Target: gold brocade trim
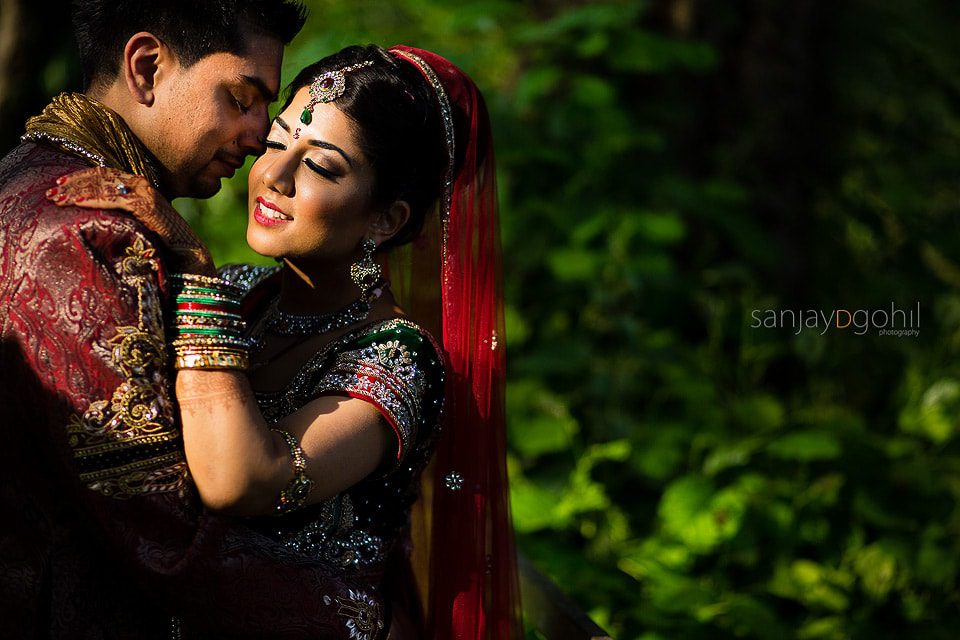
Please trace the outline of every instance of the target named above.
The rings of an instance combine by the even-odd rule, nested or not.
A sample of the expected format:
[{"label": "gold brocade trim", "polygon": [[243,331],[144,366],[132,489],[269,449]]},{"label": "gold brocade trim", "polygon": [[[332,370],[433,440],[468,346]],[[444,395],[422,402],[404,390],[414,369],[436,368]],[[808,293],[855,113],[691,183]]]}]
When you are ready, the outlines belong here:
[{"label": "gold brocade trim", "polygon": [[117,265],[121,281],[136,292],[137,326],[117,326],[115,335],[102,345],[103,354],[112,368],[124,378],[109,400],[93,401],[82,415],[74,415],[67,426],[68,440],[80,469],[79,477],[89,488],[115,498],[127,498],[147,493],[184,492],[187,470],[180,444],[181,434],[175,427],[176,413],[169,395],[169,385],[165,376],[166,354],[159,294],[155,280],[158,268],[155,251],[138,238]]}]

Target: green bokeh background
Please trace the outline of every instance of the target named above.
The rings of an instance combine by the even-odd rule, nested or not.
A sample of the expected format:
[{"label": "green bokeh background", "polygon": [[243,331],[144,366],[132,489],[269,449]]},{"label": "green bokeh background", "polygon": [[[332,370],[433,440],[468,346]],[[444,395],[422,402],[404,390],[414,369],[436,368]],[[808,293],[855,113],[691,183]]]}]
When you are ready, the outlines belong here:
[{"label": "green bokeh background", "polygon": [[[470,73],[487,96],[496,135],[507,289],[510,446],[513,511],[521,549],[601,624],[620,639],[802,639],[955,638],[960,628],[960,543],[958,419],[960,408],[960,243],[958,237],[960,142],[960,5],[951,2],[883,0],[703,2],[697,0],[503,1],[402,0],[395,2],[310,2],[311,20],[285,56],[285,81],[306,64],[349,43],[405,43],[439,51]],[[752,327],[754,310],[891,309],[919,310],[917,337],[887,336],[831,326],[805,329]],[[245,246],[245,177],[239,176],[210,201],[175,203],[195,223],[221,262],[257,260]],[[48,93],[68,85],[76,70],[68,51],[51,50],[41,74]]]}]

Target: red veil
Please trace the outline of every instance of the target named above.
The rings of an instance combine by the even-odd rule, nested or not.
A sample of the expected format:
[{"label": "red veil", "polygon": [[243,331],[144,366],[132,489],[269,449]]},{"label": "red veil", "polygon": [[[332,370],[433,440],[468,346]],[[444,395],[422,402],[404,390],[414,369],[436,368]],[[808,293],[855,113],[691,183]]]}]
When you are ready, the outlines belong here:
[{"label": "red veil", "polygon": [[[414,515],[414,569],[422,592],[427,594],[427,637],[439,640],[505,640],[522,638],[515,548],[509,506],[504,403],[505,357],[501,261],[493,148],[489,119],[482,95],[469,77],[447,60],[431,52],[397,45],[390,52],[417,67],[435,90],[445,126],[450,160],[445,194],[438,214],[420,239],[409,246],[392,252],[390,273],[393,289],[409,314],[441,338],[449,363],[442,428],[433,462],[424,475],[423,496]],[[454,174],[454,157],[463,157]]]}]

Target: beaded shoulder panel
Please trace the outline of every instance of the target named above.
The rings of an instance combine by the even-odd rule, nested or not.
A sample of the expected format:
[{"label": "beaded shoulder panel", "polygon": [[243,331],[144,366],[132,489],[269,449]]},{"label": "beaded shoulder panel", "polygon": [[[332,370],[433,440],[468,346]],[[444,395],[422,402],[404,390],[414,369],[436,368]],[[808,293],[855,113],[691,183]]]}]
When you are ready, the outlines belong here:
[{"label": "beaded shoulder panel", "polygon": [[218,268],[218,274],[221,279],[234,286],[238,287],[246,293],[253,289],[254,287],[279,271],[281,267],[277,266],[262,266],[246,264],[227,264]]}]

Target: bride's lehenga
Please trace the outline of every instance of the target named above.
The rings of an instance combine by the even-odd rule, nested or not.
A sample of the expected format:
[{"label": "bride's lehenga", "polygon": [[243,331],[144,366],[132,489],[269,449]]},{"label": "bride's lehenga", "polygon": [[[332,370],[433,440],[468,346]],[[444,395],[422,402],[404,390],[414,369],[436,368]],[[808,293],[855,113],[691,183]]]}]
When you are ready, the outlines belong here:
[{"label": "bride's lehenga", "polygon": [[[369,589],[351,592],[353,599],[324,597],[324,603],[334,607],[356,639],[370,640],[379,636],[391,612],[382,612],[380,602],[389,601],[391,594],[382,593],[388,565],[396,553],[403,557],[410,553],[408,528],[411,508],[418,497],[421,474],[430,459],[436,439],[443,399],[444,368],[440,349],[426,331],[404,318],[369,323],[334,340],[311,357],[280,391],[255,394],[261,411],[268,424],[274,424],[320,396],[335,395],[363,399],[378,409],[398,439],[393,454],[371,476],[333,497],[288,514],[250,519],[253,527],[296,552],[328,563],[336,574],[355,584],[369,584]],[[248,298],[270,298],[271,282],[263,282],[278,269],[232,265],[221,270],[222,278],[256,293]],[[255,310],[248,323],[256,331],[259,318]]]}]

